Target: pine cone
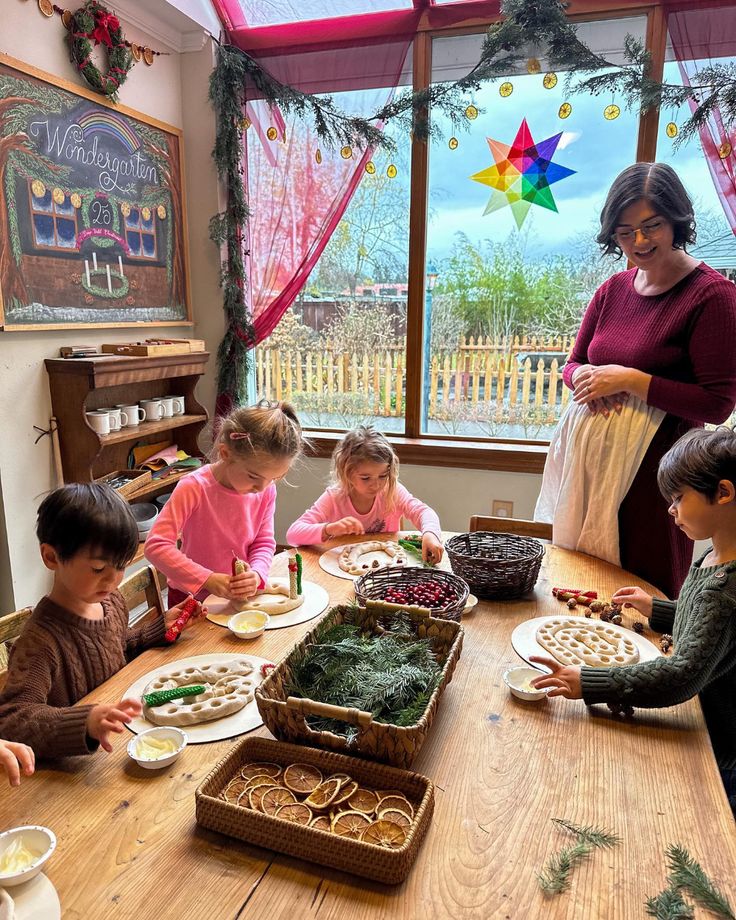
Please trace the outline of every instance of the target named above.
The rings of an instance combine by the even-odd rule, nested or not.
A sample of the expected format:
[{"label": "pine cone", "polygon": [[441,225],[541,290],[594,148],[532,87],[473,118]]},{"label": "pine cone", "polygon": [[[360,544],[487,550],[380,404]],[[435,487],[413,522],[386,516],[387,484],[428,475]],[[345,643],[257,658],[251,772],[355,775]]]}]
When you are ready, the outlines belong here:
[{"label": "pine cone", "polygon": [[616,625],[621,625],[623,619],[620,613],[613,613],[610,618],[610,622]]},{"label": "pine cone", "polygon": [[588,618],[592,618],[592,613],[590,608],[586,608],[584,612],[585,617]]},{"label": "pine cone", "polygon": [[660,641],[660,646],[661,650],[665,653],[672,647],[673,641],[671,634],[662,634]]},{"label": "pine cone", "polygon": [[590,603],[590,610],[596,613],[600,613],[604,609],[605,605],[602,601],[597,600]]},{"label": "pine cone", "polygon": [[600,620],[604,622],[609,622],[612,615],[610,610],[608,610],[604,607],[600,614]]},{"label": "pine cone", "polygon": [[643,634],[644,630],[644,624],[640,621],[635,621],[631,627],[635,632],[639,634]]},{"label": "pine cone", "polygon": [[577,603],[575,599],[574,598],[570,598],[566,603],[568,608],[572,610],[576,608],[577,607]]}]

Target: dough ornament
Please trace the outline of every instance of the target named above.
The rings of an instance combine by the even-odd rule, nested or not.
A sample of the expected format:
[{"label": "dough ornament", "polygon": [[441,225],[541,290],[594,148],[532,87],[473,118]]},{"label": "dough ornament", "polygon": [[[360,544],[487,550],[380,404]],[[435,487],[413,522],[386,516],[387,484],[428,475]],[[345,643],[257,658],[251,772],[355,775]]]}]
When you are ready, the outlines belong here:
[{"label": "dough ornament", "polygon": [[[254,681],[246,676],[252,673],[253,667],[247,658],[212,664],[202,668],[192,667],[176,669],[158,676],[145,687],[143,695],[144,700],[143,715],[151,722],[158,725],[172,725],[178,727],[216,720],[233,714],[241,709],[253,699]],[[150,694],[191,685],[204,685],[203,693],[167,701],[160,705],[150,706],[145,701]]]},{"label": "dough ornament", "polygon": [[177,639],[184,627],[191,617],[195,614],[198,607],[198,602],[191,596],[184,604],[178,618],[166,632],[165,637],[166,641],[172,643]]},{"label": "dough ornament", "polygon": [[631,664],[639,661],[639,652],[633,641],[616,628],[578,618],[561,618],[548,621],[539,628],[536,635],[537,642],[561,664],[595,667],[610,667]]},{"label": "dough ornament", "polygon": [[[304,599],[301,582],[302,568],[302,558],[299,552],[290,557],[288,566],[289,576],[289,586],[283,585],[276,581],[268,581],[252,597],[240,602],[232,602],[232,608],[240,612],[251,610],[259,611],[272,616],[287,613],[303,605]],[[233,574],[239,574],[245,570],[245,563],[237,558],[233,558]]]},{"label": "dough ornament", "polygon": [[376,552],[384,552],[389,558],[388,564],[403,564],[408,560],[405,552],[396,541],[369,541],[345,546],[340,554],[338,562],[340,569],[352,575],[362,575],[371,568],[370,563],[361,563],[360,558],[367,553]]}]

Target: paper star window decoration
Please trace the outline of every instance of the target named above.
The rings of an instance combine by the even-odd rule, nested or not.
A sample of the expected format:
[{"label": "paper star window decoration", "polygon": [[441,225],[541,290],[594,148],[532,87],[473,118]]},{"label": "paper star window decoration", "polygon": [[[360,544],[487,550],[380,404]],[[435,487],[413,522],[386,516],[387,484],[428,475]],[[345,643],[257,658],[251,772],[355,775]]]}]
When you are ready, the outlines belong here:
[{"label": "paper star window decoration", "polygon": [[487,215],[506,206],[510,206],[518,228],[522,226],[532,204],[557,212],[557,207],[550,186],[554,183],[573,175],[576,171],[552,162],[552,158],[562,135],[559,133],[535,144],[525,118],[512,144],[508,145],[494,139],[486,138],[494,161],[493,165],[471,176],[472,180],[491,187],[491,196],[483,213]]}]

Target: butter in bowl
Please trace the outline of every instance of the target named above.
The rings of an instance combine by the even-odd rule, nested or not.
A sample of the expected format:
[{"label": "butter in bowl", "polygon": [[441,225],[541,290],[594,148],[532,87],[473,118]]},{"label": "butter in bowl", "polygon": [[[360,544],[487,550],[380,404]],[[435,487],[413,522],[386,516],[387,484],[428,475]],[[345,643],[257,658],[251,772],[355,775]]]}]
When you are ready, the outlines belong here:
[{"label": "butter in bowl", "polygon": [[270,621],[270,616],[260,611],[251,610],[238,613],[229,618],[227,625],[232,634],[242,639],[254,639],[262,635]]},{"label": "butter in bowl", "polygon": [[531,666],[521,666],[506,670],[503,675],[503,679],[514,697],[527,701],[538,701],[547,697],[547,689],[537,689],[530,683],[533,679],[543,676],[547,673]]},{"label": "butter in bowl", "polygon": [[7,888],[27,882],[39,873],[56,848],[56,836],[50,829],[42,826],[22,826],[0,833],[0,887]]},{"label": "butter in bowl", "polygon": [[188,737],[186,733],[180,729],[172,726],[151,728],[139,734],[128,742],[127,749],[128,755],[140,766],[145,769],[159,769],[170,765],[176,760],[187,745]]}]

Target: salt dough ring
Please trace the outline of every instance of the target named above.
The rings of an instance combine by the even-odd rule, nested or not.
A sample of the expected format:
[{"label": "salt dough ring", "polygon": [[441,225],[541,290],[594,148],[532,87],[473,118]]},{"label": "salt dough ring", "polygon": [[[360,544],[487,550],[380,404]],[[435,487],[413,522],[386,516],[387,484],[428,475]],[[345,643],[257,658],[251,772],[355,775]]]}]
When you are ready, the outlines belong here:
[{"label": "salt dough ring", "polygon": [[631,664],[639,660],[639,652],[634,642],[613,626],[596,623],[581,622],[579,618],[572,619],[554,619],[539,627],[536,638],[539,644],[563,664],[572,665],[584,665],[592,667],[607,667]]},{"label": "salt dough ring", "polygon": [[252,597],[245,601],[233,604],[239,612],[251,610],[260,611],[270,615],[279,615],[295,609],[302,605],[304,601],[304,595],[300,594],[295,598],[289,597],[289,587],[270,580]]},{"label": "salt dough ring", "polygon": [[158,690],[163,690],[186,685],[190,683],[200,683],[205,685],[204,693],[170,701],[159,706],[148,706],[144,704],[143,713],[148,720],[159,725],[191,725],[223,718],[240,710],[253,698],[253,681],[246,676],[254,670],[247,658],[228,663],[214,664],[199,668],[195,667],[182,668],[158,676],[144,690],[143,695]]},{"label": "salt dough ring", "polygon": [[348,573],[354,575],[362,575],[370,568],[366,565],[359,564],[360,557],[368,553],[382,551],[394,562],[405,562],[407,558],[403,548],[394,541],[369,541],[345,546],[341,552],[338,561],[339,567]]}]

